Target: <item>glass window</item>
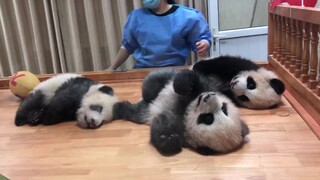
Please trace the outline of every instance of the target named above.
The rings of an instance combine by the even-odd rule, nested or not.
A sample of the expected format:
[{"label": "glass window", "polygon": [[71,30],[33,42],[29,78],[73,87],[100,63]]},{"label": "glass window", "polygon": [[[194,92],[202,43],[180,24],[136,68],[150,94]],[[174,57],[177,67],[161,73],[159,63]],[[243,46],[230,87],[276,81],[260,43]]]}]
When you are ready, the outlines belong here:
[{"label": "glass window", "polygon": [[218,0],[219,14],[219,31],[230,30],[248,28],[255,27],[266,26],[268,22],[268,0]]}]

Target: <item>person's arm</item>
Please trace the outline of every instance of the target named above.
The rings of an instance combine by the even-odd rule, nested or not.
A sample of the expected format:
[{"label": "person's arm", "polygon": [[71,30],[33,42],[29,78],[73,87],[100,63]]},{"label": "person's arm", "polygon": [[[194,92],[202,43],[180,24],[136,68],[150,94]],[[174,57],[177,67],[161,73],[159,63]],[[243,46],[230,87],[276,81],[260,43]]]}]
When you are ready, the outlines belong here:
[{"label": "person's arm", "polygon": [[192,26],[190,26],[191,30],[190,31],[189,41],[192,45],[192,50],[197,53],[198,57],[202,58],[206,57],[208,51],[211,46],[212,40],[212,35],[208,24],[206,20],[199,10],[197,13],[195,17],[194,18],[194,22]]},{"label": "person's arm", "polygon": [[137,24],[136,15],[138,11],[132,11],[129,15],[126,23],[123,29],[121,46],[115,58],[115,60],[110,66],[107,70],[115,70],[127,60],[131,53],[132,54],[139,46],[139,45],[136,39],[135,30],[136,30],[138,25]]},{"label": "person's arm", "polygon": [[125,62],[130,55],[130,54],[126,48],[122,46],[121,46],[117,54],[116,59],[110,66],[108,69],[109,70],[114,70],[116,69]]}]

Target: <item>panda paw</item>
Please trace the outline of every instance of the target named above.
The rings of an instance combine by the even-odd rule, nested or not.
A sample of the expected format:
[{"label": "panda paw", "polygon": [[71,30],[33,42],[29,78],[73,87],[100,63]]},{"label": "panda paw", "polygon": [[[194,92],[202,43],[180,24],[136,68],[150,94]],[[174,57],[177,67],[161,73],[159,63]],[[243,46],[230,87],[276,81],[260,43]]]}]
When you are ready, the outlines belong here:
[{"label": "panda paw", "polygon": [[164,155],[173,155],[178,153],[181,152],[182,148],[182,143],[180,138],[178,134],[163,134],[158,137],[159,138],[153,139],[153,143],[159,152]]},{"label": "panda paw", "polygon": [[33,112],[33,114],[29,120],[28,119],[28,124],[32,126],[36,126],[40,124],[41,124],[41,120],[43,115],[44,110],[43,108],[37,111]]},{"label": "panda paw", "polygon": [[199,75],[193,71],[189,70],[183,70],[180,72],[175,76],[173,86],[176,93],[185,96],[192,96],[190,97],[197,96],[199,93],[201,88],[201,84]]}]

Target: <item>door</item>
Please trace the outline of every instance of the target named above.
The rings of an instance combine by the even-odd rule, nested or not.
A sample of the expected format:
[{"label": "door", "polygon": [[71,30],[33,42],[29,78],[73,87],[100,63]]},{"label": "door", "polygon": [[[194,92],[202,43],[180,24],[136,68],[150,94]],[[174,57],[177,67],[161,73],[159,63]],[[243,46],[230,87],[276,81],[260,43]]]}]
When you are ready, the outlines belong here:
[{"label": "door", "polygon": [[209,10],[209,24],[213,34],[213,44],[211,50],[211,54],[215,57],[221,55],[236,55],[248,58],[254,61],[267,61],[267,40],[268,6],[269,0],[208,0]]}]

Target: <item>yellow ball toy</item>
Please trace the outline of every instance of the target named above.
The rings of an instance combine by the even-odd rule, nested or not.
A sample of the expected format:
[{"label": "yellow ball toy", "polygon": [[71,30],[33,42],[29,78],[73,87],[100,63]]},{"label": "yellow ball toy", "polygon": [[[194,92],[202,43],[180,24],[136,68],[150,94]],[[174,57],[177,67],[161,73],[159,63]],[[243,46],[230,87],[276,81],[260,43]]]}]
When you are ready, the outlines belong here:
[{"label": "yellow ball toy", "polygon": [[26,98],[28,96],[29,92],[33,90],[40,82],[40,81],[35,75],[30,72],[26,71],[20,71],[15,74],[11,76],[9,83],[9,87],[11,92],[16,96],[22,99]]}]

